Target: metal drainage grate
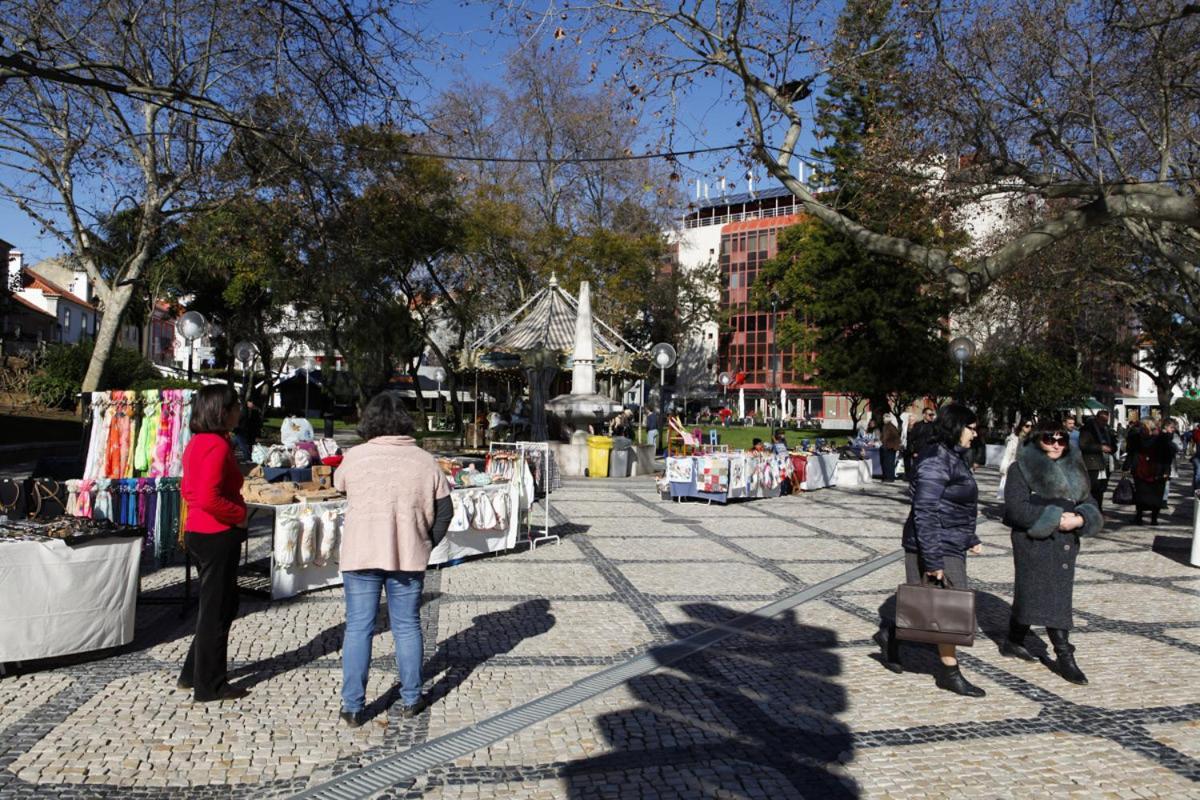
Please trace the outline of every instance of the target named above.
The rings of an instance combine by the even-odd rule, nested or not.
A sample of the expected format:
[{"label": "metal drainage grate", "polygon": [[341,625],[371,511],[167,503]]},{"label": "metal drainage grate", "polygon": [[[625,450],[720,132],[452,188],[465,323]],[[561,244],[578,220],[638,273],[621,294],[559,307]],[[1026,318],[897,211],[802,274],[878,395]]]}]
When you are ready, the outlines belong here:
[{"label": "metal drainage grate", "polygon": [[473,753],[582,702],[612,689],[632,679],[677,662],[738,633],[901,559],[904,551],[898,549],[787,597],[685,638],[654,648],[648,653],[584,678],[565,688],[499,714],[477,724],[385,758],[294,796],[324,800],[357,800],[417,777],[432,768]]},{"label": "metal drainage grate", "polygon": [[695,524],[701,524],[701,520],[685,518],[674,518],[666,518],[659,521],[668,524],[684,524],[688,525]]}]

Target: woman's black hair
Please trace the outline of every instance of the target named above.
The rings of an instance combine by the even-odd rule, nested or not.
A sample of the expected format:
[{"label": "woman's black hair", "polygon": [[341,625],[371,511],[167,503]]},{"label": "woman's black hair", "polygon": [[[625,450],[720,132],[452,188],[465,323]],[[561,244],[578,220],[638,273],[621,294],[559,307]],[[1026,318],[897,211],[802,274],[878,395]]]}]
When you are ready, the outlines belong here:
[{"label": "woman's black hair", "polygon": [[202,387],[195,394],[189,428],[193,434],[208,433],[224,434],[229,432],[226,422],[227,413],[238,404],[238,397],[233,388],[225,384],[215,384]]},{"label": "woman's black hair", "polygon": [[961,440],[963,430],[968,426],[977,422],[978,418],[974,411],[964,405],[956,403],[950,403],[938,409],[936,418],[933,423],[934,427],[933,440],[949,447],[958,446]]},{"label": "woman's black hair", "polygon": [[381,436],[410,436],[414,429],[414,424],[403,404],[402,400],[394,393],[385,391],[372,398],[364,409],[357,430],[358,434],[366,441]]}]

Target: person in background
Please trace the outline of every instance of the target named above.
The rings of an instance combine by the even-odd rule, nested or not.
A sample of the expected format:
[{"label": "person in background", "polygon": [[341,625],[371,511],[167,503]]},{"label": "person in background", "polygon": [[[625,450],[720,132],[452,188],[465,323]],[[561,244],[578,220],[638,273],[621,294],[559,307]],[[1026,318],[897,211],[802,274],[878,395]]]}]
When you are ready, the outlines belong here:
[{"label": "person in background", "polygon": [[881,447],[880,453],[881,471],[881,478],[883,482],[895,482],[895,476],[897,455],[901,445],[901,434],[892,416],[888,415],[885,419],[880,437]]},{"label": "person in background", "polygon": [[349,449],[334,476],[334,487],[348,496],[339,560],[343,579],[346,611],[343,651],[343,686],[341,696],[341,718],[350,728],[362,725],[374,627],[379,611],[381,590],[386,596],[400,686],[401,716],[408,718],[422,713],[428,705],[421,693],[423,649],[420,614],[424,575],[432,550],[447,533],[453,514],[450,487],[434,456],[423,449],[412,436],[414,426],[400,399],[385,391],[372,399],[365,408],[357,432],[366,442]]},{"label": "person in background", "polygon": [[911,484],[916,476],[916,462],[922,452],[933,436],[933,425],[937,411],[929,407],[924,407],[921,413],[921,420],[912,425],[908,431],[905,470]]},{"label": "person in background", "polygon": [[1010,526],[1014,563],[1014,597],[1007,638],[1000,645],[1001,654],[1027,661],[1037,660],[1023,645],[1032,624],[1045,626],[1056,656],[1055,671],[1068,682],[1084,685],[1089,681],[1074,660],[1075,647],[1069,641],[1069,631],[1073,624],[1073,588],[1080,537],[1097,533],[1102,528],[1102,517],[1094,499],[1085,464],[1078,450],[1069,446],[1069,433],[1052,419],[1038,425],[1038,431],[1020,450],[1005,487],[1005,522]]},{"label": "person in background", "polygon": [[1078,451],[1081,432],[1077,426],[1077,419],[1072,415],[1067,415],[1063,421],[1063,428],[1069,434],[1070,440],[1070,446]]},{"label": "person in background", "polygon": [[760,438],[754,438],[752,441],[752,445],[751,452],[758,453],[765,453],[766,449],[763,440]]},{"label": "person in background", "polygon": [[1108,476],[1111,469],[1111,460],[1115,451],[1115,443],[1109,427],[1109,412],[1102,410],[1095,415],[1086,420],[1080,433],[1078,448],[1088,475],[1091,492],[1098,510],[1102,512],[1104,495],[1108,485]]},{"label": "person in background", "polygon": [[236,393],[227,385],[204,386],[196,394],[189,426],[193,434],[183,453],[180,493],[187,506],[184,540],[187,551],[198,565],[199,593],[196,631],[177,681],[178,688],[192,691],[195,702],[208,702],[242,698],[247,694],[245,689],[234,688],[227,681],[229,634],[239,606],[236,578],[240,547],[247,539],[246,523],[247,511],[241,492],[243,481],[230,441],[230,433],[238,426],[241,410]]},{"label": "person in background", "polygon": [[[971,408],[953,402],[938,411],[934,426],[934,436],[917,458],[911,509],[903,530],[902,545],[905,551],[906,583],[919,585],[928,579],[959,589],[969,589],[965,556],[981,552],[981,543],[976,532],[978,509],[978,489],[969,459],[970,444],[977,435],[977,418]],[[955,646],[938,644],[939,664],[935,684],[940,688],[963,696],[984,697],[985,691],[966,680],[958,665]],[[894,621],[887,623],[874,637],[884,650],[884,660],[889,670],[902,672]]]},{"label": "person in background", "polygon": [[1019,448],[1029,436],[1033,427],[1033,419],[1028,419],[1016,423],[1006,439],[1004,452],[999,465],[1000,480],[997,498],[1002,500],[1006,481],[1006,473],[1016,458]]},{"label": "person in background", "polygon": [[1131,445],[1126,463],[1134,481],[1135,525],[1145,525],[1144,515],[1148,510],[1151,516],[1150,525],[1157,525],[1160,511],[1166,505],[1165,498],[1169,485],[1168,476],[1174,452],[1168,437],[1160,434],[1154,420],[1143,420],[1135,438],[1132,430],[1130,436]]},{"label": "person in background", "polygon": [[985,439],[985,428],[979,426],[977,430],[977,434],[970,447],[970,455],[971,467],[973,471],[986,464],[987,457]]},{"label": "person in background", "polygon": [[1192,484],[1193,492],[1200,491],[1200,422],[1197,422],[1194,427],[1190,435],[1190,442],[1189,447],[1191,454],[1191,463],[1193,467],[1193,480]]},{"label": "person in background", "polygon": [[781,429],[774,430],[772,450],[775,455],[788,456],[789,450],[784,433]]},{"label": "person in background", "polygon": [[647,443],[657,452],[661,422],[659,415],[653,407],[648,407],[648,413],[645,421],[647,432]]},{"label": "person in background", "polygon": [[246,462],[250,461],[253,448],[261,434],[263,423],[263,416],[253,398],[248,398],[245,404],[245,408],[240,417],[237,428],[234,432],[233,439],[236,450],[241,461]]},{"label": "person in background", "polygon": [[1176,460],[1184,449],[1184,441],[1179,432],[1177,422],[1172,418],[1168,417],[1163,424],[1163,434],[1167,439],[1171,452],[1170,460],[1167,467],[1167,480],[1164,486],[1163,500],[1165,508],[1169,501],[1170,479],[1177,476]]}]

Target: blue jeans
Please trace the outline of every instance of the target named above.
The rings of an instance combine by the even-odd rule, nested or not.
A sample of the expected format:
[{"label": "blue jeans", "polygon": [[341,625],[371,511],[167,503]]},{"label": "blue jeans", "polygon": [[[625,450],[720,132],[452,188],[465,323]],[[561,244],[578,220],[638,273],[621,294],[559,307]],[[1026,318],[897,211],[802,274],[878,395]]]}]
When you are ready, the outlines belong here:
[{"label": "blue jeans", "polygon": [[343,645],[343,673],[342,710],[353,712],[363,710],[371,656],[372,636],[380,602],[381,589],[386,592],[389,618],[395,646],[395,656],[401,687],[401,700],[406,705],[414,705],[421,697],[423,645],[420,623],[420,604],[425,572],[390,571],[374,569],[342,572],[346,605],[346,622]]}]

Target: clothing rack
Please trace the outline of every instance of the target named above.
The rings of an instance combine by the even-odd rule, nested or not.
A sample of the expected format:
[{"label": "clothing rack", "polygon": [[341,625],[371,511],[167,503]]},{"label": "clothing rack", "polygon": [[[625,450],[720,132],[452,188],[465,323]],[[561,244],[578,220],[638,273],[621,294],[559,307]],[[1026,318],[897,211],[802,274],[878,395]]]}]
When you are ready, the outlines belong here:
[{"label": "clothing rack", "polygon": [[508,449],[515,450],[523,459],[529,453],[539,454],[542,459],[545,513],[543,529],[535,532],[532,528],[532,503],[530,514],[526,517],[527,539],[531,549],[535,549],[538,544],[548,542],[552,540],[556,543],[560,543],[560,537],[550,533],[550,501],[549,496],[551,492],[550,465],[550,451],[548,442],[490,442],[489,447],[489,454],[499,449]]}]

